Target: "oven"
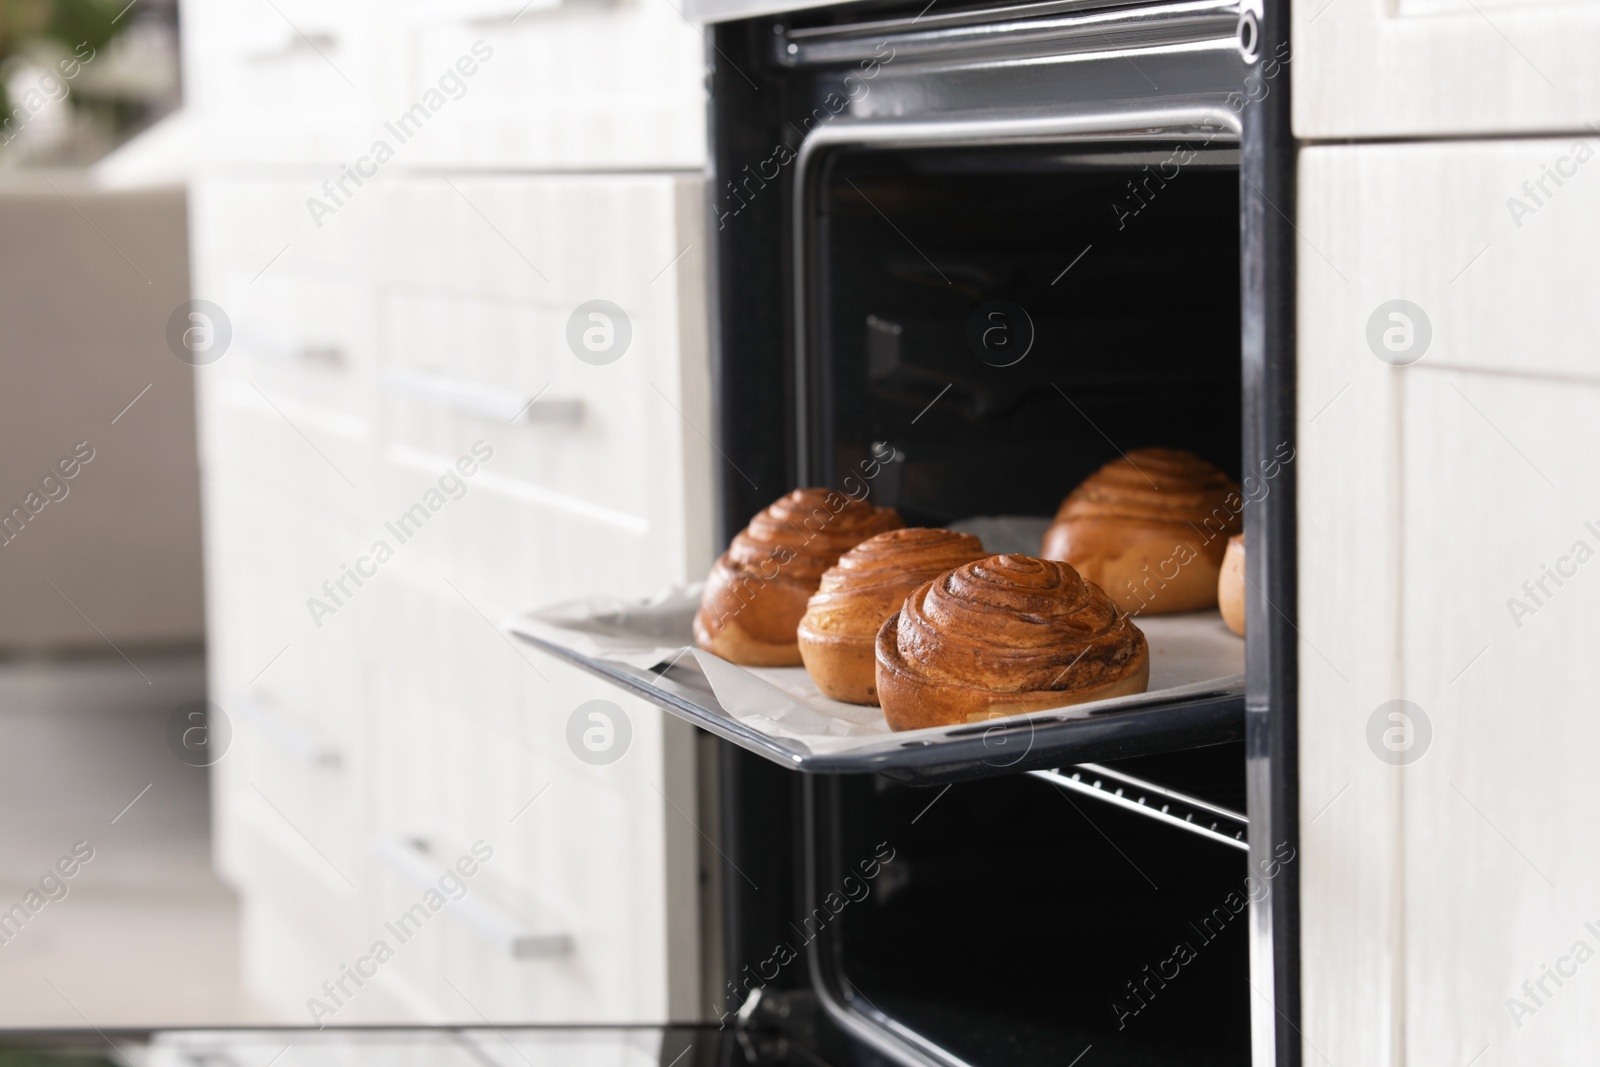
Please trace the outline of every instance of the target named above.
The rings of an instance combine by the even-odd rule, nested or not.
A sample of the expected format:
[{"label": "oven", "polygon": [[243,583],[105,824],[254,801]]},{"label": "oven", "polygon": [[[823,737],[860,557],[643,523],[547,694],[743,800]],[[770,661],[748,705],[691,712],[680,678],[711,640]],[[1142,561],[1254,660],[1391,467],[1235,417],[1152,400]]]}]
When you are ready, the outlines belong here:
[{"label": "oven", "polygon": [[723,1025],[798,1043],[834,1062],[931,1065],[1299,1064],[1295,758],[1292,181],[1287,130],[1286,21],[1278,5],[1209,0],[1146,4],[1046,1],[1007,4],[863,3],[786,10],[707,0],[690,13],[707,21],[714,170],[708,220],[714,264],[713,353],[721,544],[788,487],[868,482],[872,502],[897,508],[910,526],[985,521],[1001,540],[1035,538],[1067,492],[1103,463],[1142,445],[1187,448],[1243,484],[1248,624],[1240,678],[1178,689],[1091,718],[1039,715],[848,751],[810,747],[752,727],[691,661],[610,663],[536,633],[538,644],[703,727],[715,755],[704,782],[717,930],[708,959],[708,1014]]}]

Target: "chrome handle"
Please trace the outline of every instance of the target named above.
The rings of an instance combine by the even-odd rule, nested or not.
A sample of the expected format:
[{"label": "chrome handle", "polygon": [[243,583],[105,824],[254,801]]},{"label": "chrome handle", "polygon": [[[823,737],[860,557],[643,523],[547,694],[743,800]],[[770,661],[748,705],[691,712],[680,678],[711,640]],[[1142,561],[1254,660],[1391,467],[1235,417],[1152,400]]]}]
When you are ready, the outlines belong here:
[{"label": "chrome handle", "polygon": [[339,768],[343,762],[343,755],[339,747],[316,730],[270,707],[267,699],[260,697],[247,697],[236,705],[250,722],[282,750],[315,768]]},{"label": "chrome handle", "polygon": [[[472,889],[469,881],[455,872],[458,880],[468,887],[464,895],[451,900],[443,910],[516,959],[558,958],[570,954],[575,947],[571,935],[549,923],[528,924]],[[419,890],[442,892],[439,880],[452,869],[427,851],[425,843],[380,837],[372,842],[373,852],[392,872]]]},{"label": "chrome handle", "polygon": [[404,368],[389,368],[383,372],[382,386],[388,392],[418,399],[465,414],[506,423],[576,424],[582,421],[584,410],[583,401],[578,399],[545,398],[544,391],[531,395],[467,379]]},{"label": "chrome handle", "polygon": [[246,62],[255,63],[275,62],[301,53],[325,53],[338,50],[338,40],[331,33],[320,31],[305,33],[292,29],[286,29],[280,34],[275,34],[273,40],[246,51],[242,57]]}]

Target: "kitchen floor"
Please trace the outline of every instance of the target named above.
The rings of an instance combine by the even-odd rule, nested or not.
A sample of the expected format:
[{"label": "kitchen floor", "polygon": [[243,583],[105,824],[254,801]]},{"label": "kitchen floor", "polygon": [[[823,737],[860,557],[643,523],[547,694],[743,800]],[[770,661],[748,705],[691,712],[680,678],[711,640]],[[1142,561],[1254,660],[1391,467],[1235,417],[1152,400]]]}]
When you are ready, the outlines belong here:
[{"label": "kitchen floor", "polygon": [[[135,667],[122,658],[0,662],[0,924],[0,1027],[109,1026],[259,1021],[265,1017],[247,1003],[239,982],[237,899],[211,872],[207,772],[182,763],[167,746],[167,725],[175,708],[204,696],[204,660],[198,655],[134,655]],[[57,879],[58,863],[73,875]]]}]

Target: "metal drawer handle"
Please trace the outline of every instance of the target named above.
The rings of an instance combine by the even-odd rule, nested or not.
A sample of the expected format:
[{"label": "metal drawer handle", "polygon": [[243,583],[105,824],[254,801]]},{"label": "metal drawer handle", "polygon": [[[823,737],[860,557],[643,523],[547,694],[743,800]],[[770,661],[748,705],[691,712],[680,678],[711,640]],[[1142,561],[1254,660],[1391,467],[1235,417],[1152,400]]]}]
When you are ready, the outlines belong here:
[{"label": "metal drawer handle", "polygon": [[335,36],[325,31],[312,31],[303,34],[296,30],[288,30],[279,35],[270,43],[266,43],[245,52],[242,58],[249,63],[266,63],[281,60],[303,53],[326,53],[338,50],[339,43]]},{"label": "metal drawer handle", "polygon": [[577,424],[583,420],[584,406],[582,399],[546,399],[542,393],[531,395],[471,380],[404,368],[389,368],[382,373],[382,386],[387,392],[410,397],[459,412],[503,423]]},{"label": "metal drawer handle", "polygon": [[319,364],[333,368],[344,368],[348,361],[346,351],[337,344],[329,341],[292,341],[267,331],[241,329],[237,334],[237,344],[243,349],[258,357],[285,362],[301,362]]},{"label": "metal drawer handle", "polygon": [[[467,894],[451,901],[444,910],[516,960],[557,958],[571,954],[575,946],[572,936],[550,923],[528,924],[472,889],[469,880]],[[419,890],[439,890],[439,882],[447,867],[423,848],[409,841],[379,837],[372,842],[373,853],[395,874]]]},{"label": "metal drawer handle", "polygon": [[236,705],[247,720],[285,752],[301,760],[313,768],[339,768],[343,762],[342,751],[318,731],[270,707],[268,699],[258,696],[245,698]]},{"label": "metal drawer handle", "polygon": [[554,9],[561,6],[563,0],[415,0],[408,11],[409,18],[422,23],[445,21],[485,26],[514,23],[525,13]]}]

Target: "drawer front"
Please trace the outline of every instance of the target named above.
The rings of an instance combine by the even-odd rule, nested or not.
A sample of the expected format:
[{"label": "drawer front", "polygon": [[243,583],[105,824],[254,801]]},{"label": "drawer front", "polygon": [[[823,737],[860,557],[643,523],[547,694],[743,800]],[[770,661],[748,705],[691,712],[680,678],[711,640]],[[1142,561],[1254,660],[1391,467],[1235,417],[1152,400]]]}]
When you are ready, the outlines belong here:
[{"label": "drawer front", "polygon": [[[1589,623],[1600,609],[1600,487],[1591,459],[1600,443],[1600,372],[1591,356],[1597,323],[1587,265],[1600,234],[1600,188],[1581,170],[1559,187],[1549,180],[1532,213],[1506,206],[1564,158],[1569,171],[1578,154],[1568,140],[1316,148],[1301,153],[1299,307],[1301,754],[1306,1044],[1336,1062],[1438,1064],[1467,1061],[1537,1063],[1594,1058],[1600,1031],[1578,1005],[1583,992],[1538,981],[1583,939],[1594,949],[1592,901],[1600,888],[1600,863],[1570,828],[1600,818],[1586,758],[1598,737],[1588,698],[1599,682]],[[1418,201],[1416,189],[1435,189],[1436,200]]]},{"label": "drawer front", "polygon": [[1270,85],[1274,69],[1292,76],[1294,134],[1307,139],[1538,133],[1588,130],[1596,118],[1594,103],[1600,96],[1600,69],[1591,59],[1600,47],[1600,4],[1587,0],[1574,3],[1544,0],[1481,3],[1465,0],[1292,0],[1292,55],[1279,57],[1286,62],[1259,68]]},{"label": "drawer front", "polygon": [[374,5],[356,0],[317,3],[310,0],[281,0],[273,4],[239,4],[223,0],[185,0],[184,13],[186,99],[197,114],[209,159],[232,162],[340,164],[368,146],[377,126],[381,40]]},{"label": "drawer front", "polygon": [[669,4],[630,0],[607,4],[506,1],[450,13],[446,4],[411,4],[385,102],[398,150],[414,165],[459,167],[612,168],[700,169],[705,162],[705,38]]},{"label": "drawer front", "polygon": [[[231,744],[213,770],[220,866],[248,891],[293,896],[311,884],[354,908],[365,858],[364,738],[370,693],[367,647],[372,603],[330,595],[324,585],[340,581],[359,541],[349,528],[294,512],[281,497],[212,482],[205,487],[212,701],[224,711],[233,729]],[[257,845],[264,843],[274,858],[265,859]]]},{"label": "drawer front", "polygon": [[354,517],[362,513],[362,486],[372,487],[370,426],[363,420],[331,408],[297,399],[290,390],[244,378],[201,380],[199,392],[199,449],[202,468],[210,479],[266,487],[302,506]]},{"label": "drawer front", "polygon": [[[384,516],[398,517],[429,501],[436,505],[415,551],[452,566],[459,579],[507,607],[587,594],[647,595],[665,583],[695,577],[704,565],[710,446],[697,427],[709,427],[698,183],[658,178],[550,178],[411,183],[393,193],[392,213],[430,221],[395,236],[380,312],[380,379],[383,388]],[[627,331],[627,348],[610,363],[581,359],[570,339],[575,319],[581,330],[609,325],[613,344]],[[587,319],[581,309],[597,297],[622,309],[619,321]],[[520,256],[523,249],[554,265],[545,278]],[[462,459],[473,475],[457,479],[449,473]],[[448,504],[435,487],[445,479]]]},{"label": "drawer front", "polygon": [[291,181],[197,181],[192,198],[194,296],[220,306],[231,331],[229,346],[218,359],[196,368],[202,464],[220,477],[251,479],[318,506],[355,517],[363,507],[362,486],[369,487],[375,405],[372,386],[375,357],[372,285],[358,280],[368,257],[361,244],[368,230],[373,202],[356,205],[318,231],[305,210],[306,187]]},{"label": "drawer front", "polygon": [[[694,898],[692,875],[669,887],[668,848],[697,849],[695,830],[672,813],[664,795],[692,811],[693,771],[683,764],[684,740],[665,726],[661,713],[518,643],[516,648],[469,603],[445,583],[400,564],[383,589],[379,714],[375,722],[377,841],[380,852],[376,912],[391,917],[404,914],[426,889],[426,877],[467,856],[493,852],[467,879],[467,893],[444,908],[396,963],[398,974],[461,1018],[473,1017],[460,995],[488,1016],[539,1021],[667,1018],[668,987],[692,988],[695,962],[687,952],[668,963],[668,906]],[[597,697],[618,704],[629,722],[630,742],[619,760],[599,767],[580,761],[568,743],[568,720],[579,705]],[[423,846],[409,858],[395,855],[395,844]],[[530,943],[521,956],[508,943],[513,936]],[[565,950],[547,941],[557,935],[570,939]]]}]

